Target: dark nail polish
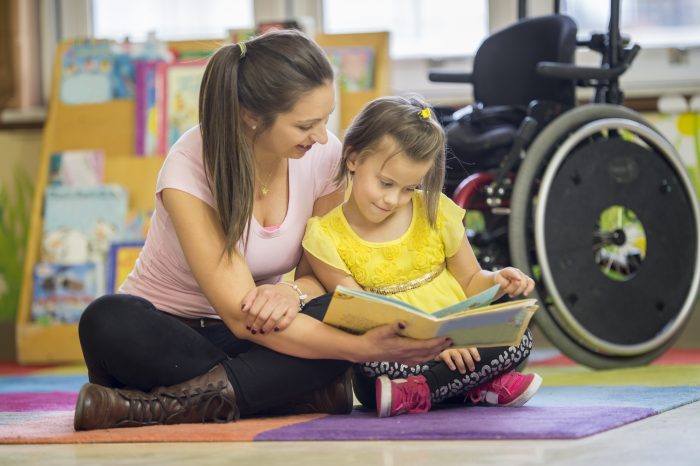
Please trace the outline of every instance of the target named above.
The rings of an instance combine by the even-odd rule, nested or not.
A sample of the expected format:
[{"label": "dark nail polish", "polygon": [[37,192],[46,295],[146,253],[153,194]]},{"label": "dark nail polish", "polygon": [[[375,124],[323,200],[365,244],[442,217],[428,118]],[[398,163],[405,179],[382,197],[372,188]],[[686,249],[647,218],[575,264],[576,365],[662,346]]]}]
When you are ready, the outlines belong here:
[{"label": "dark nail polish", "polygon": [[254,335],[257,334],[257,331],[253,329],[252,331],[251,329],[251,333]]},{"label": "dark nail polish", "polygon": [[404,324],[403,323],[399,323],[398,325],[401,330],[404,330],[406,328]]},{"label": "dark nail polish", "polygon": [[246,329],[250,331],[251,329],[251,327],[247,325],[246,324]]},{"label": "dark nail polish", "polygon": [[279,332],[281,330],[277,327],[275,327],[274,330],[275,332]]},{"label": "dark nail polish", "polygon": [[261,329],[260,332],[260,334],[265,334],[265,331]]}]

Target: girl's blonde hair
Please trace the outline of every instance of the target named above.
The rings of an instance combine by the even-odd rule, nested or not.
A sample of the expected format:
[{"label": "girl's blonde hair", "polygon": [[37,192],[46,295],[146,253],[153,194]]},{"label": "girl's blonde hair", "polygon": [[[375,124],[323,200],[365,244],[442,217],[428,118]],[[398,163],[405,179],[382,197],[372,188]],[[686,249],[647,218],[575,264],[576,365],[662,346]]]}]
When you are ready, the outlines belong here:
[{"label": "girl's blonde hair", "polygon": [[224,252],[230,256],[234,252],[239,241],[246,242],[244,236],[250,224],[254,199],[255,167],[252,143],[245,136],[241,113],[244,109],[260,118],[261,123],[256,130],[256,135],[271,127],[278,115],[291,110],[301,96],[334,80],[332,68],[323,50],[303,33],[295,30],[275,30],[249,40],[242,44],[225,45],[215,52],[208,63],[202,81],[199,99],[199,117],[203,146],[204,166],[216,204],[217,211],[225,236]]},{"label": "girl's blonde hair", "polygon": [[352,122],[345,135],[343,146],[343,159],[336,177],[336,182],[341,183],[346,181],[350,175],[347,165],[347,158],[354,153],[360,163],[377,149],[385,136],[391,137],[399,149],[395,155],[402,152],[416,162],[434,161],[423,180],[422,187],[424,192],[426,213],[431,225],[435,227],[440,194],[443,188],[445,172],[445,136],[443,128],[436,119],[429,105],[418,97],[407,97],[389,96],[376,99],[365,106]]}]

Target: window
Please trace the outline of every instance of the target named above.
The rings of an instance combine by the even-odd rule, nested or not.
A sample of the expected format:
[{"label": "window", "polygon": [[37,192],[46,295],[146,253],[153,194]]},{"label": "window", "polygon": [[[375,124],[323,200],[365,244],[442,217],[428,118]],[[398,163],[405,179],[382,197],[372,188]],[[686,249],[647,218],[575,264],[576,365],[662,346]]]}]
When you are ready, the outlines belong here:
[{"label": "window", "polygon": [[253,0],[147,0],[93,0],[93,37],[121,40],[128,36],[131,41],[144,41],[149,31],[155,31],[157,37],[162,40],[176,40],[222,38],[227,36],[227,31],[232,29],[253,28]]},{"label": "window", "polygon": [[[696,0],[623,0],[620,6],[620,29],[622,34],[629,37],[643,47],[680,47],[700,44],[700,3]],[[610,10],[610,0],[563,0],[562,5],[562,12],[574,18],[579,27],[579,33],[588,34],[607,30]]]},{"label": "window", "polygon": [[325,33],[346,33],[380,31],[391,31],[391,57],[396,58],[431,58],[472,55],[488,33],[488,15],[487,0],[347,0],[323,0],[323,29]]}]

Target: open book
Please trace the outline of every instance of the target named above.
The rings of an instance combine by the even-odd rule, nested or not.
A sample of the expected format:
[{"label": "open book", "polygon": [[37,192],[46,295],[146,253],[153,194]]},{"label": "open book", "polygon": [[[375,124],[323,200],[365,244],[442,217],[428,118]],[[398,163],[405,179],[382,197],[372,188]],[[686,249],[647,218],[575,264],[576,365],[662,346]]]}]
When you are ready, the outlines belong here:
[{"label": "open book", "polygon": [[398,320],[406,324],[406,329],[401,332],[404,336],[419,339],[426,339],[438,336],[451,337],[455,346],[473,346],[482,347],[505,346],[518,346],[530,320],[538,307],[536,299],[525,299],[495,304],[490,304],[498,291],[498,284],[464,301],[430,314],[410,305],[389,297],[370,292],[337,286],[323,322],[353,333],[362,333],[378,326],[392,323]]}]

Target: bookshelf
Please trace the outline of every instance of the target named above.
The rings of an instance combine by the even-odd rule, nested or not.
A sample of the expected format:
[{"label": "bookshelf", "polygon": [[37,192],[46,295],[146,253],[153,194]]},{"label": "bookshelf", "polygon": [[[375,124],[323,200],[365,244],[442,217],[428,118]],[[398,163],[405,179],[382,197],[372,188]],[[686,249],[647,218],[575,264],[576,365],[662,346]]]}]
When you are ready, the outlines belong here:
[{"label": "bookshelf", "polygon": [[[41,325],[31,322],[31,311],[33,292],[33,266],[39,260],[43,230],[43,202],[49,174],[49,162],[51,154],[59,151],[81,149],[102,149],[105,154],[105,183],[119,183],[129,192],[129,209],[147,210],[153,208],[155,183],[164,157],[138,157],[134,155],[134,101],[130,99],[116,100],[98,104],[64,105],[59,98],[63,55],[73,42],[69,41],[59,45],[54,62],[49,109],[43,133],[38,174],[30,218],[30,226],[16,326],[17,360],[23,364],[35,364],[61,362],[78,362],[83,360],[78,337],[77,324],[63,324]],[[170,42],[170,47],[176,50],[208,49],[214,51],[223,42],[213,41]]]}]

